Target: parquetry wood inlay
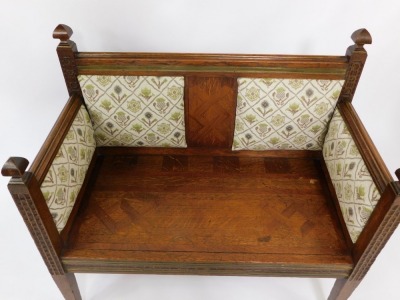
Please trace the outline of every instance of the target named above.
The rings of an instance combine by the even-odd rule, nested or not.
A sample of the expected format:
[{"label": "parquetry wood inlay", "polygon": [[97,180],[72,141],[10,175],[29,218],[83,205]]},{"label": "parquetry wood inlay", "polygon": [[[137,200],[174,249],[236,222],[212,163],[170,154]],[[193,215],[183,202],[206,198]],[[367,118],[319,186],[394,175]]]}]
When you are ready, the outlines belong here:
[{"label": "parquetry wood inlay", "polygon": [[184,106],[188,107],[187,118],[187,140],[188,146],[199,147],[223,147],[230,148],[231,146],[234,126],[236,90],[236,79],[232,78],[214,77],[188,77],[187,80],[190,87],[187,91],[187,99],[188,105]]}]

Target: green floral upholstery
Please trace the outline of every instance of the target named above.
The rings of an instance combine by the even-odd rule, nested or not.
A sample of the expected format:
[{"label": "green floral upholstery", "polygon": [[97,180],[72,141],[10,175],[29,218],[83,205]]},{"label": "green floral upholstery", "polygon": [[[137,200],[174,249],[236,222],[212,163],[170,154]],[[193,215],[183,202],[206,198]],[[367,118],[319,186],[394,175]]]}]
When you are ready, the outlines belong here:
[{"label": "green floral upholstery", "polygon": [[342,80],[317,80],[295,79],[269,79],[239,78],[236,117],[234,139],[232,150],[268,150],[272,149],[321,150],[327,127],[328,122],[336,105],[343,84]]},{"label": "green floral upholstery", "polygon": [[60,232],[66,224],[82,185],[96,146],[93,135],[94,133],[89,116],[83,105],[82,105],[54,160],[41,186],[41,190],[58,229]]},{"label": "green floral upholstery", "polygon": [[83,92],[84,98],[94,125],[95,137],[98,146],[130,146],[153,147],[186,147],[184,117],[184,103],[183,99],[184,89],[184,77],[123,76],[111,76],[81,75],[78,77]]},{"label": "green floral upholstery", "polygon": [[335,188],[336,193],[345,222],[353,242],[355,242],[363,229],[380,197],[379,193],[352,137],[338,110],[336,110],[330,123],[323,148],[323,155],[333,184]]}]

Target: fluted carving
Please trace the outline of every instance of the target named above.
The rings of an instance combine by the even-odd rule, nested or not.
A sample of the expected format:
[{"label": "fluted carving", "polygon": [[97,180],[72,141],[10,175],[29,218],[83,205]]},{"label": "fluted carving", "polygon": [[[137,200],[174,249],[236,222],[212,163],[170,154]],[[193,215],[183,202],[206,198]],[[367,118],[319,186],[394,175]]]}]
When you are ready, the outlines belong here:
[{"label": "fluted carving", "polygon": [[74,94],[82,95],[82,94],[77,77],[78,74],[77,67],[75,60],[75,52],[77,52],[77,47],[75,43],[69,39],[73,33],[72,29],[68,25],[59,24],[53,32],[53,38],[61,40],[57,48],[57,52],[65,80],[70,97]]},{"label": "fluted carving", "polygon": [[372,37],[366,29],[359,29],[353,33],[351,37],[355,44],[351,46],[347,49],[346,54],[349,58],[349,66],[345,76],[345,80],[339,100],[339,102],[351,102],[354,96],[355,91],[359,81],[365,62],[367,57],[367,53],[363,45],[372,43]]}]

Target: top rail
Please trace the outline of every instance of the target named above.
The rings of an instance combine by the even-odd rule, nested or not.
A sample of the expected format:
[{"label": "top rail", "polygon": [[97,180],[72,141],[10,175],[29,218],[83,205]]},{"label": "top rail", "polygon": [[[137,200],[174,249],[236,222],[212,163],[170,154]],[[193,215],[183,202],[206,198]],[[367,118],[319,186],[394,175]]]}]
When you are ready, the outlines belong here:
[{"label": "top rail", "polygon": [[87,75],[91,74],[126,75],[145,75],[149,74],[160,75],[183,75],[202,74],[216,76],[226,76],[231,77],[248,76],[252,77],[259,76],[267,77],[300,78],[344,79],[347,67],[347,58],[338,56],[302,56],[288,55],[212,54],[174,53],[145,53],[79,52],[75,54],[78,73]]}]

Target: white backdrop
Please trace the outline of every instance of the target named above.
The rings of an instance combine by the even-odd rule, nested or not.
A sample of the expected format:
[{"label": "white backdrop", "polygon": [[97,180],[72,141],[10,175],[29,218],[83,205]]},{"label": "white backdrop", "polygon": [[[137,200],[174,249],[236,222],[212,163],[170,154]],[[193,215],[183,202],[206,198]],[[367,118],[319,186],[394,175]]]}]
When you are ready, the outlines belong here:
[{"label": "white backdrop", "polygon": [[[311,54],[342,55],[351,43],[350,36],[354,30],[365,26],[373,36],[373,44],[366,47],[369,56],[353,103],[392,174],[400,164],[399,154],[400,134],[398,117],[400,112],[400,97],[397,93],[400,80],[400,2],[395,0],[367,1],[335,1],[305,0],[301,1],[211,0],[196,1],[184,0],[96,1],[17,0],[2,2],[0,6],[0,121],[0,165],[10,156],[23,156],[32,161],[67,99],[67,93],[55,49],[58,42],[51,37],[53,28],[60,23],[69,24],[75,31],[73,38],[81,51],[213,52],[220,53]],[[183,276],[105,275],[77,275],[83,299],[308,299],[326,299],[334,279],[313,279]],[[47,271],[6,188],[7,179],[0,177],[0,299],[62,299]],[[398,287],[400,267],[400,233],[398,229],[351,299],[400,299],[400,291]]]}]

